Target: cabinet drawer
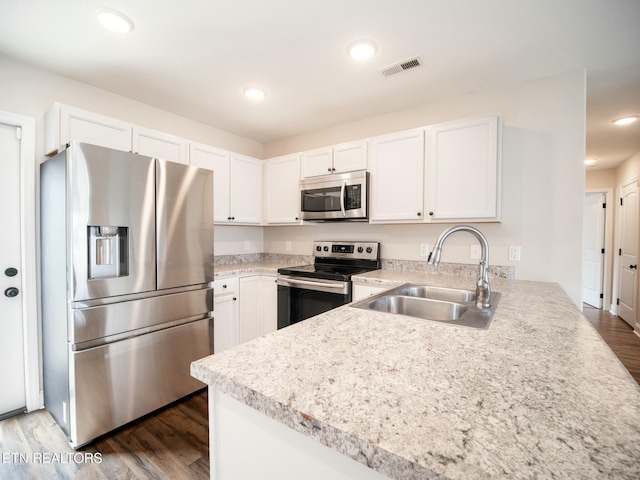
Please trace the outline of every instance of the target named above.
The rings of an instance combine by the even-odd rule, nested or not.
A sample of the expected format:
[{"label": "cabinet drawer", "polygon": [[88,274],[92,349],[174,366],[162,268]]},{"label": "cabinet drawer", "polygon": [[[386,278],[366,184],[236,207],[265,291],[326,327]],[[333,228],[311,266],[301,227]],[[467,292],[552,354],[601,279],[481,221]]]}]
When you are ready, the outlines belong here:
[{"label": "cabinet drawer", "polygon": [[237,291],[238,279],[235,277],[230,277],[228,278],[217,279],[213,283],[214,293],[214,297],[234,293]]}]

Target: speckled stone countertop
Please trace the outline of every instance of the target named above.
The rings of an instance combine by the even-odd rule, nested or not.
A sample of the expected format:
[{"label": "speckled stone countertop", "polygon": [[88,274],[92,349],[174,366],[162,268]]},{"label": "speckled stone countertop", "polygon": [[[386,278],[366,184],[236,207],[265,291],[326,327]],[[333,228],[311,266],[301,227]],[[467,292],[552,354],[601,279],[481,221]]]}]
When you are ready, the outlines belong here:
[{"label": "speckled stone countertop", "polygon": [[[434,478],[467,479],[505,478],[640,479],[640,388],[559,286],[555,284],[494,279],[491,288],[503,294],[489,329],[479,330],[355,309],[347,305],[191,364],[193,376],[272,418],[388,476],[400,480]],[[381,270],[353,278],[355,282],[391,286],[406,282],[473,289],[474,278],[414,272]]]}]

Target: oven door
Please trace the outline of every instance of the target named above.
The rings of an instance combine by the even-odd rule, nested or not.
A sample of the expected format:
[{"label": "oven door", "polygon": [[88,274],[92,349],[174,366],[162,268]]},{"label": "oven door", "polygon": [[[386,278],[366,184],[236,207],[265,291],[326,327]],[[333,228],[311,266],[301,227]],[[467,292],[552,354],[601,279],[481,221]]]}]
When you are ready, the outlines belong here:
[{"label": "oven door", "polygon": [[345,281],[324,280],[280,275],[276,280],[278,287],[278,301],[277,305],[278,313],[278,329],[280,329],[348,303],[351,301],[351,282]]},{"label": "oven door", "polygon": [[299,217],[304,220],[339,220],[354,219],[363,220],[367,218],[368,181],[368,172],[361,171],[342,174],[325,176],[301,180],[299,185],[300,193],[300,202]]}]

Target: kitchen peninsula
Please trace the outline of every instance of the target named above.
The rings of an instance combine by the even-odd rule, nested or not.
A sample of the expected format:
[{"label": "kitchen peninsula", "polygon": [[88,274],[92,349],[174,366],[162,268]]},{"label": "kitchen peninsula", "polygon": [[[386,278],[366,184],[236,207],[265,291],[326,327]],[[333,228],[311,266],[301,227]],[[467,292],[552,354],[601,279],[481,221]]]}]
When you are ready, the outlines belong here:
[{"label": "kitchen peninsula", "polygon": [[[640,477],[640,388],[559,286],[547,283],[492,279],[492,288],[503,295],[488,330],[480,330],[355,309],[347,305],[193,363],[192,375],[209,385],[212,478],[310,479],[315,478],[365,479],[598,478],[635,479]],[[406,282],[472,289],[475,278],[381,269],[354,278],[354,282],[389,288]]]}]

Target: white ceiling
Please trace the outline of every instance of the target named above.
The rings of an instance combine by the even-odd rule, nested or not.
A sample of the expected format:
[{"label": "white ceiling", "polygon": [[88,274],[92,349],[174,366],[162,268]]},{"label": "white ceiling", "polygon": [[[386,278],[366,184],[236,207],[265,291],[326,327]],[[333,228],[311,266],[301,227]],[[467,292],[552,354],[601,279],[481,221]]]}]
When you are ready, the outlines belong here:
[{"label": "white ceiling", "polygon": [[[587,157],[597,157],[601,168],[617,165],[640,149],[640,122],[625,128],[612,126],[611,120],[628,113],[640,114],[640,0],[183,0],[0,0],[0,53],[210,125],[261,142],[265,142],[460,95],[492,89],[579,69],[587,68]],[[98,6],[119,9],[135,22],[135,31],[121,36],[103,30],[93,14]],[[346,46],[357,38],[370,38],[380,46],[376,57],[360,64],[347,57]],[[378,69],[416,55],[422,55],[426,66],[384,79]],[[247,85],[263,86],[269,94],[259,103],[245,99],[240,92]]]}]

